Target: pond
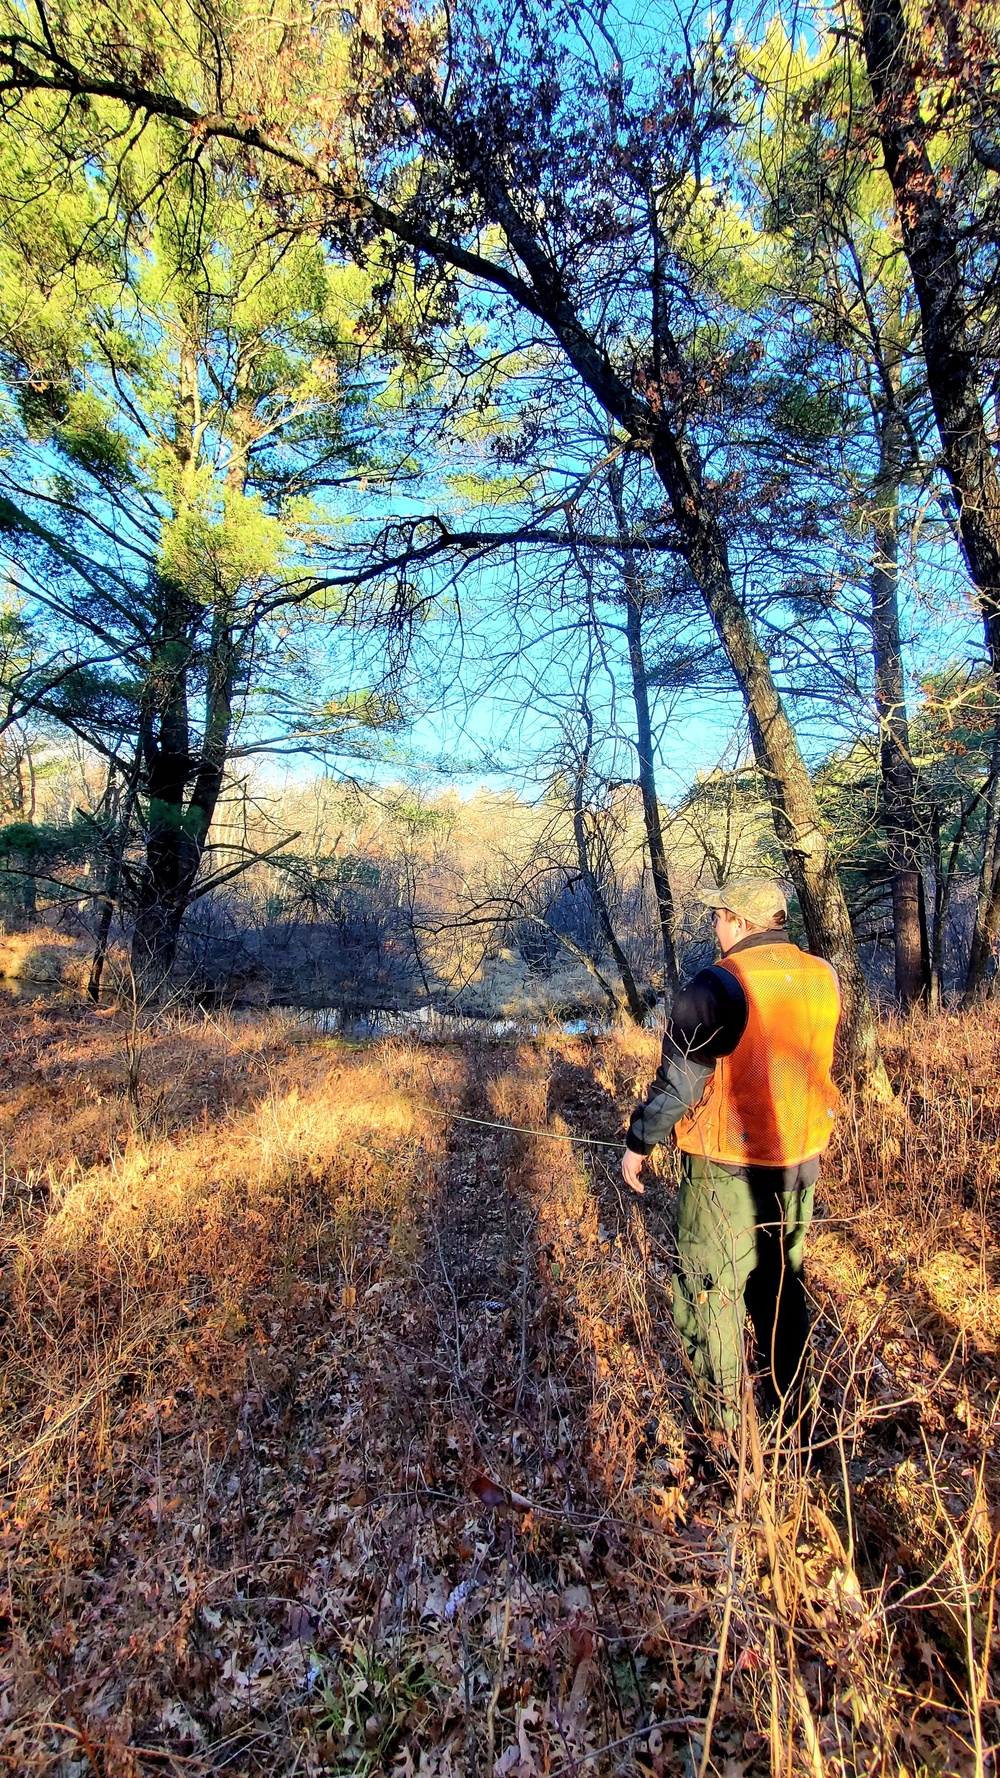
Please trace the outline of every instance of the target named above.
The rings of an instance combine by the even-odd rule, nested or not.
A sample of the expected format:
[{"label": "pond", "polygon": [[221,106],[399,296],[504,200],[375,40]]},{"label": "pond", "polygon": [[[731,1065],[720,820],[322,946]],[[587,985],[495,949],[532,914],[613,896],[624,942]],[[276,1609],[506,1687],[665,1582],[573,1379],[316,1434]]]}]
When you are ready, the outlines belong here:
[{"label": "pond", "polygon": [[322,1035],[339,1036],[360,1041],[390,1037],[408,1037],[431,1042],[460,1041],[470,1039],[501,1041],[537,1036],[541,1030],[554,1029],[567,1036],[606,1035],[612,1028],[608,1020],[595,1017],[548,1021],[454,1013],[424,1005],[410,1009],[371,1009],[349,1012],[337,1007],[316,1008],[286,1007],[280,1010],[289,1021],[312,1029]]}]

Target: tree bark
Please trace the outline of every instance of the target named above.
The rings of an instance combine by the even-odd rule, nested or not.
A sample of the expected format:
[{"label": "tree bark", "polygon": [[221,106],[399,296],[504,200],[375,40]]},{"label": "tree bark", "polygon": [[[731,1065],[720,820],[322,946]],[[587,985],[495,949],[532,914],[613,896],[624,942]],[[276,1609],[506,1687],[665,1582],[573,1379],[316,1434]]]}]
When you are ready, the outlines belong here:
[{"label": "tree bark", "polygon": [[163,587],[165,617],[163,642],[153,651],[149,674],[149,706],[143,714],[142,745],[149,813],[145,865],[140,877],[132,949],[132,967],[144,996],[156,996],[173,968],[183,916],[190,902],[222,784],[232,718],[232,694],[238,652],[222,606],[214,614],[209,650],[203,744],[197,758],[191,753],[188,714],[189,675],[192,663],[191,629],[198,616],[181,588]]},{"label": "tree bark", "polygon": [[651,874],[657,902],[666,994],[672,994],[679,982],[675,935],[675,914],[656,786],[653,738],[642,631],[644,593],[633,550],[627,546],[628,529],[622,501],[622,478],[617,461],[608,472],[608,485],[622,547],[622,557],[626,607],[626,627],[637,735],[638,776]]},{"label": "tree bark", "polygon": [[[996,956],[1000,937],[1000,865],[994,845],[990,853],[991,869],[984,882],[982,875],[977,905],[977,912],[963,993],[962,1005],[967,1009],[987,998],[991,987],[990,970]],[[984,873],[987,861],[984,857]]]},{"label": "tree bark", "polygon": [[987,792],[985,785],[961,807],[957,826],[945,861],[941,830],[941,810],[935,806],[931,811],[930,834],[935,873],[934,918],[930,962],[930,1003],[932,1010],[939,1011],[943,999],[946,926],[962,847],[971,819]]},{"label": "tree bark", "polygon": [[161,708],[143,712],[142,738],[145,787],[148,799],[146,857],[138,881],[131,956],[134,974],[144,997],[158,994],[174,963],[181,920],[199,860],[193,856],[185,823],[184,799],[191,772],[188,732],[187,680],[191,649],[186,636],[175,636],[168,645],[154,650],[150,665],[150,682]]},{"label": "tree bark", "polygon": [[89,999],[95,1004],[99,1004],[103,974],[107,959],[111,927],[116,907],[119,901],[124,870],[124,857],[128,842],[137,797],[141,758],[137,756],[127,784],[126,794],[117,811],[115,819],[118,831],[111,848],[101,900],[101,910],[87,991]]},{"label": "tree bark", "polygon": [[985,795],[986,813],[982,859],[978,884],[976,913],[962,1000],[963,1007],[971,1007],[986,997],[990,987],[990,973],[1000,938],[1000,720],[994,732],[990,771]]},{"label": "tree bark", "polygon": [[911,757],[898,616],[898,541],[899,492],[904,436],[903,418],[893,404],[886,407],[880,427],[880,456],[876,487],[871,597],[876,709],[879,723],[883,825],[891,877],[896,997],[905,1010],[920,1000],[929,990],[929,965],[915,805],[915,775]]},{"label": "tree bark", "polygon": [[648,1010],[628,959],[615,932],[604,890],[592,867],[586,829],[584,791],[593,737],[593,716],[585,700],[583,710],[586,729],[585,747],[577,762],[573,798],[573,829],[579,869],[600,927],[619,973],[623,987],[627,1011],[637,1026],[644,1024]]},{"label": "tree bark", "polygon": [[941,443],[943,462],[956,500],[962,546],[971,579],[977,590],[993,673],[1000,678],[1000,480],[986,425],[962,284],[960,243],[955,225],[949,217],[926,144],[929,127],[920,122],[915,49],[908,37],[903,0],[859,0],[867,71],[876,106],[883,159],[893,189],[898,222],[920,309],[923,353],[929,389]]},{"label": "tree bark", "polygon": [[829,960],[838,972],[843,1004],[839,1044],[842,1071],[866,1093],[886,1100],[892,1093],[881,1055],[874,1015],[836,865],[826,839],[815,789],[769,666],[733,584],[724,537],[715,518],[707,509],[696,465],[667,426],[660,423],[653,442],[654,461],[670,499],[685,545],[685,552],[745,701],[755,758],[767,784],[776,833],[793,880],[811,950]]}]

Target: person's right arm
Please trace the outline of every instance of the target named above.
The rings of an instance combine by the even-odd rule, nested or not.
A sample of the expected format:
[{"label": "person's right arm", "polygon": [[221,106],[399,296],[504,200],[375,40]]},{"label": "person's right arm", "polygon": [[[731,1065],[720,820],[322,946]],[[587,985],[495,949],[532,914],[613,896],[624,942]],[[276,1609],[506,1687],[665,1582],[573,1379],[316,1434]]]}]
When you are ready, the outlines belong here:
[{"label": "person's right arm", "polygon": [[682,1114],[699,1102],[719,1057],[731,1053],[746,1027],[747,1001],[738,979],[729,971],[712,966],[702,971],[675,996],[663,1041],[660,1066],[645,1100],[633,1111],[626,1139],[627,1152],[644,1157],[668,1138]]}]

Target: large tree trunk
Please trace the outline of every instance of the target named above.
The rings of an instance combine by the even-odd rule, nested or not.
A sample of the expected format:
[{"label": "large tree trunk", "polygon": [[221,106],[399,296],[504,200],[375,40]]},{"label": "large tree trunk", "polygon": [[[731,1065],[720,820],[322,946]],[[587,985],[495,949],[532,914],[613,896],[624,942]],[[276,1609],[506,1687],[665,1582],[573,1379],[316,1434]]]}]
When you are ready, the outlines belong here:
[{"label": "large tree trunk", "polygon": [[876,105],[883,158],[893,190],[902,239],[920,308],[923,352],[928,384],[942,447],[942,458],[957,504],[962,545],[970,575],[978,593],[993,672],[1000,677],[1000,480],[985,420],[975,358],[969,342],[968,321],[962,284],[960,244],[925,144],[931,127],[920,123],[918,83],[919,45],[908,35],[903,0],[859,0],[868,75]]},{"label": "large tree trunk", "polygon": [[188,678],[192,654],[191,631],[197,619],[181,589],[167,582],[160,582],[161,634],[151,651],[141,723],[141,738],[147,807],[146,857],[138,880],[131,964],[142,998],[155,997],[172,968],[188,880],[194,867],[184,823],[185,794],[191,775],[188,711]]},{"label": "large tree trunk", "polygon": [[843,1005],[839,1045],[842,1069],[864,1092],[885,1100],[892,1095],[882,1059],[874,1015],[835,862],[828,845],[815,789],[765,656],[734,588],[724,538],[706,505],[697,470],[674,434],[661,423],[654,438],[653,456],[685,542],[688,564],[701,591],[744,698],[756,761],[767,781],[775,828],[794,884],[811,949],[835,965],[840,981]]},{"label": "large tree trunk", "polygon": [[609,470],[608,485],[619,534],[623,542],[622,556],[626,606],[626,627],[637,735],[638,777],[652,880],[657,901],[666,994],[672,994],[679,981],[675,937],[675,916],[656,785],[652,728],[642,631],[644,591],[633,550],[624,543],[629,533],[622,501],[622,478],[617,461]]},{"label": "large tree trunk", "polygon": [[1000,943],[1000,863],[994,846],[990,856],[992,868],[983,894],[982,887],[977,905],[977,913],[961,1005],[966,1008],[972,1007],[987,997],[991,987],[991,973]]},{"label": "large tree trunk", "polygon": [[883,825],[891,875],[896,995],[901,1006],[908,1009],[929,991],[929,965],[915,805],[915,775],[911,759],[898,614],[898,511],[904,429],[900,413],[890,405],[882,416],[879,469],[876,484],[873,563],[871,589],[875,692],[879,726]]},{"label": "large tree trunk", "polygon": [[191,756],[188,711],[188,677],[191,661],[189,626],[196,620],[188,610],[185,597],[167,593],[167,607],[174,621],[167,625],[168,640],[155,652],[148,681],[160,708],[143,713],[143,753],[148,799],[148,828],[145,863],[140,879],[132,948],[132,969],[144,998],[156,997],[173,969],[182,920],[192,896],[222,784],[232,718],[232,693],[237,657],[232,634],[222,608],[215,610],[209,652],[204,737],[200,755]]},{"label": "large tree trunk", "polygon": [[[151,792],[145,862],[139,877],[131,952],[132,971],[143,999],[155,999],[163,989],[174,966],[181,925],[200,866],[202,851],[186,828],[184,807],[180,801],[163,795],[163,784]],[[173,762],[161,753],[158,762],[164,777]]]}]

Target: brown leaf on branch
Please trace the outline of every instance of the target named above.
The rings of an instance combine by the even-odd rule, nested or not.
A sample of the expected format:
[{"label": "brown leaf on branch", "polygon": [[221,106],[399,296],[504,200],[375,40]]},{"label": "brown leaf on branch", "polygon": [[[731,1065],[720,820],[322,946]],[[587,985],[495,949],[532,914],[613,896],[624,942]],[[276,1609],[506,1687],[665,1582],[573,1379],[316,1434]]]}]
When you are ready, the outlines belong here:
[{"label": "brown leaf on branch", "polygon": [[532,1511],[536,1509],[536,1504],[521,1494],[506,1487],[484,1474],[479,1474],[470,1482],[470,1489],[485,1506],[494,1509],[503,1506]]}]

